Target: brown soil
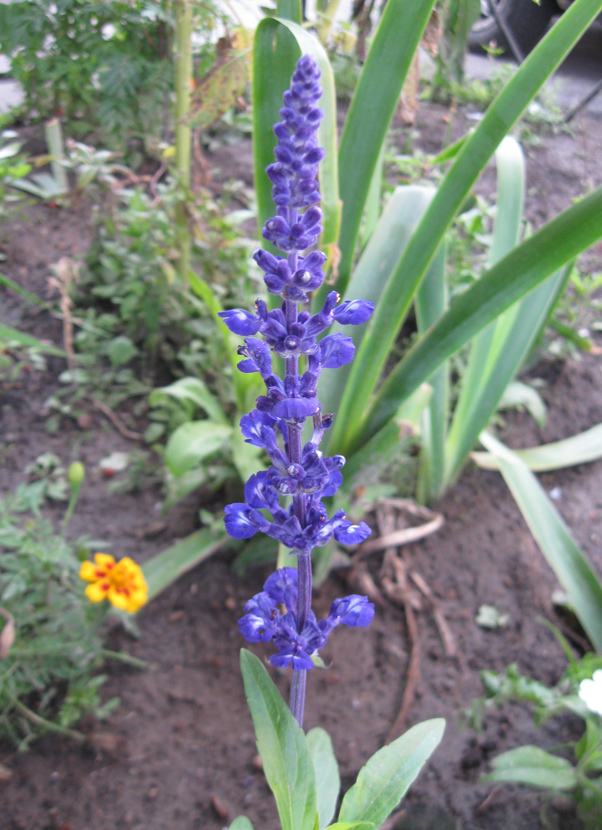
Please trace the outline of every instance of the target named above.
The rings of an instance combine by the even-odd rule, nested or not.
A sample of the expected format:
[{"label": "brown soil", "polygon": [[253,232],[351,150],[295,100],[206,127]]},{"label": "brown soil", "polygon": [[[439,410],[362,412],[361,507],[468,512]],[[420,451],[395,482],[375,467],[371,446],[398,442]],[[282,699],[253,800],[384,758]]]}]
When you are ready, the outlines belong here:
[{"label": "brown soil", "polygon": [[[0,747],[0,762],[12,770],[12,779],[1,784],[0,830],[192,830],[221,828],[243,811],[262,830],[277,828],[275,806],[255,761],[254,735],[238,669],[238,652],[242,643],[235,624],[246,599],[261,587],[267,572],[255,572],[240,580],[232,573],[230,557],[217,555],[171,587],[138,615],[142,638],[136,642],[120,631],[111,633],[111,644],[152,663],[157,668],[149,673],[109,664],[104,696],[122,699],[93,748],[84,750],[50,736],[39,741],[27,754],[16,754],[6,745]],[[461,714],[481,692],[480,669],[502,670],[511,662],[548,684],[557,681],[566,663],[542,617],[558,622],[549,599],[556,584],[499,475],[470,468],[439,506],[447,520],[441,532],[405,551],[410,564],[422,575],[439,601],[458,647],[458,658],[448,660],[430,614],[418,614],[421,680],[405,728],[431,716],[447,718],[445,739],[407,798],[399,828],[474,828],[528,830],[539,827],[539,794],[516,787],[495,788],[479,781],[493,755],[529,741],[550,747],[576,736],[574,721],[556,720],[536,731],[526,709],[511,705],[488,714],[482,734],[461,726]],[[382,744],[400,708],[408,662],[408,637],[402,609],[389,606],[379,609],[374,624],[366,631],[339,630],[323,655],[333,668],[310,675],[306,726],[322,725],[331,734],[346,788],[361,766]],[[6,443],[0,482],[5,493],[23,479],[23,468],[44,450],[56,452],[66,464],[77,457],[91,472],[109,451],[133,448],[96,410],[84,430],[66,419],[57,435],[46,434],[43,406],[65,364],[53,358],[45,375],[27,377],[2,393],[3,432]],[[198,504],[193,498],[168,513],[164,529],[155,535],[161,492],[152,486],[132,495],[110,495],[105,481],[92,473],[86,482],[70,532],[108,539],[117,553],[144,560],[194,529]],[[541,146],[529,148],[528,216],[536,227],[601,179],[602,122],[582,115],[570,134],[546,135]],[[597,358],[582,356],[560,363],[546,359],[533,371],[547,381],[542,393],[550,407],[547,426],[540,432],[525,413],[510,417],[505,438],[516,447],[567,437],[602,420],[602,376]],[[13,225],[4,271],[29,290],[43,297],[48,265],[64,255],[82,254],[92,236],[87,212],[79,205],[59,210],[37,205],[26,222]],[[602,575],[602,462],[542,477],[545,488],[561,487],[558,507]],[[8,292],[3,292],[3,321],[61,343],[61,325],[45,313],[33,314]],[[445,130],[445,109],[433,106],[419,112],[416,144],[428,151],[439,149]],[[508,626],[498,631],[481,630],[474,621],[481,604],[491,604],[510,617]],[[326,613],[333,598],[349,588],[338,573],[315,596],[316,612]],[[225,175],[239,173],[230,164],[248,151],[240,146],[215,158]],[[559,828],[578,827],[570,810],[556,813]],[[278,686],[286,695],[289,675],[270,670]],[[601,267],[601,246],[585,258],[592,267]],[[493,171],[488,171],[478,189],[491,191]]]}]

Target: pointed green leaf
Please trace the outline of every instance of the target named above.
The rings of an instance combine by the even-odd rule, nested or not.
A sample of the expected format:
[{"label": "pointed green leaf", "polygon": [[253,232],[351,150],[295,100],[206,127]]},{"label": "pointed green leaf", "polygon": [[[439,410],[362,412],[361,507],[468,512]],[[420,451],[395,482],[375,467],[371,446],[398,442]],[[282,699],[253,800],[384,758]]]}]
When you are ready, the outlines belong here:
[{"label": "pointed green leaf", "polygon": [[321,206],[324,214],[322,242],[325,246],[337,241],[340,221],[340,205],[339,201],[335,86],[334,77],[327,54],[319,42],[297,23],[281,18],[266,18],[259,23],[255,34],[253,76],[253,127],[254,173],[258,207],[258,224],[261,229],[266,220],[275,214],[275,206],[272,200],[272,185],[265,172],[266,167],[273,162],[276,142],[272,127],[280,120],[279,111],[283,104],[282,94],[289,88],[296,61],[304,54],[312,54],[322,73],[323,94],[320,105],[325,113],[318,132],[319,144],[327,153],[320,165],[320,187],[322,198]]},{"label": "pointed green leaf", "polygon": [[315,830],[318,825],[316,782],[312,760],[305,736],[259,659],[243,648],[241,654],[241,666],[246,694],[254,724],[258,748],[266,778],[275,798],[283,830]]},{"label": "pointed green leaf", "polygon": [[[474,133],[467,139],[444,178],[390,279],[366,331],[354,361],[341,405],[345,418],[346,446],[355,444],[367,402],[377,385],[400,328],[410,307],[416,290],[446,231],[480,173],[503,138],[523,112],[549,75],[553,72],[602,8],[602,0],[576,0],[527,58],[491,105]],[[346,177],[353,176],[358,164],[347,164],[341,151],[341,193],[345,205],[352,202],[343,186]],[[344,256],[351,262],[354,254],[347,251],[347,220],[344,215],[340,243]],[[372,119],[365,116],[357,126],[357,141],[361,140],[360,134],[369,125],[372,131]],[[388,421],[396,407],[383,413],[383,422]],[[377,156],[374,151],[370,174]],[[336,440],[337,450],[344,443]],[[552,274],[562,262],[547,273]],[[428,375],[422,375],[419,382],[424,381]],[[388,60],[388,53],[383,53],[383,59]]]},{"label": "pointed green leaf", "polygon": [[[500,314],[602,237],[602,188],[598,188],[558,216],[512,251],[483,275],[480,280],[458,298],[443,317],[413,346],[391,373],[375,397],[369,409],[364,412],[360,428],[353,431],[348,421],[342,445],[337,441],[337,451],[347,455],[346,450],[359,446],[390,419],[403,399],[427,379],[439,365]],[[350,382],[346,389],[342,407],[353,387]],[[379,306],[387,304],[384,296]],[[365,335],[361,348],[366,343]]]},{"label": "pointed green leaf", "polygon": [[222,449],[231,438],[233,428],[208,420],[184,423],[175,430],[170,437],[165,449],[164,460],[171,473],[175,476],[180,476],[190,470],[206,458]]},{"label": "pointed green leaf", "polygon": [[602,584],[586,557],[577,544],[568,528],[536,478],[513,452],[488,433],[482,433],[480,439],[484,446],[498,457],[500,471],[540,549],[569,598],[570,604],[596,650],[602,653]]},{"label": "pointed green leaf", "polygon": [[493,772],[483,778],[488,781],[520,783],[532,786],[558,790],[570,790],[577,786],[578,780],[576,771],[569,761],[565,759],[547,752],[535,746],[526,745],[497,756],[492,762]]},{"label": "pointed green leaf", "polygon": [[253,826],[250,820],[245,816],[240,815],[230,824],[229,830],[253,830]]},{"label": "pointed green leaf", "polygon": [[190,269],[188,273],[190,287],[194,294],[203,301],[217,325],[217,332],[224,344],[225,351],[232,368],[232,377],[236,398],[238,412],[248,412],[246,404],[248,398],[255,399],[260,392],[262,384],[255,374],[238,372],[237,365],[239,361],[237,350],[241,340],[231,333],[218,315],[224,310],[218,298],[210,285]]},{"label": "pointed green leaf", "polygon": [[388,0],[373,40],[349,109],[341,139],[339,155],[339,186],[343,209],[339,246],[341,253],[337,289],[344,294],[351,271],[359,230],[376,164],[408,71],[434,5],[433,0]]},{"label": "pointed green leaf", "polygon": [[379,827],[382,823],[397,806],[442,738],[446,722],[442,719],[433,719],[415,726],[388,746],[383,747],[374,755],[360,771],[356,782],[344,796],[339,815],[339,822],[368,821]]},{"label": "pointed green leaf", "polygon": [[[383,291],[419,220],[435,193],[435,188],[415,185],[397,187],[392,194],[363,253],[353,273],[343,299],[348,300],[359,298],[378,304]],[[346,418],[341,403],[351,366],[347,365],[321,376],[318,389],[318,395],[325,412],[336,411],[337,415],[333,427],[324,437],[324,446],[331,451],[338,446],[339,431],[345,429]],[[357,350],[364,334],[365,326],[338,326],[334,324],[330,333],[344,332],[345,336],[351,336]]]},{"label": "pointed green leaf", "polygon": [[356,822],[337,822],[329,826],[326,830],[373,830],[374,826],[371,822],[365,822],[360,821]]},{"label": "pointed green leaf", "polygon": [[[437,500],[440,496],[444,480],[445,454],[445,444],[449,412],[449,389],[448,368],[445,363],[427,380],[433,391],[428,407],[424,411],[424,415],[421,436],[417,490],[418,502],[425,504]],[[445,312],[447,308],[446,262],[445,242],[430,265],[425,277],[416,294],[415,301],[416,316],[419,335],[423,335]]]},{"label": "pointed green leaf", "polygon": [[35,348],[42,352],[61,357],[66,357],[66,353],[61,349],[49,344],[47,344],[32,336],[13,328],[0,323],[0,339],[6,342],[15,342],[22,346]]},{"label": "pointed green leaf", "polygon": [[331,738],[325,730],[316,727],[308,732],[306,736],[307,743],[312,759],[315,772],[317,788],[317,800],[320,828],[326,828],[334,815],[340,788],[340,778],[337,760],[334,754]]},{"label": "pointed green leaf", "polygon": [[[554,470],[591,462],[602,458],[602,424],[598,424],[590,429],[569,438],[537,447],[521,450],[513,450],[514,454],[532,471],[539,472]],[[497,456],[490,453],[476,452],[472,456],[477,465],[484,469],[498,469],[500,464]]]},{"label": "pointed green leaf", "polygon": [[215,533],[209,529],[205,528],[197,531],[147,560],[142,567],[143,572],[148,588],[149,600],[154,598],[181,576],[219,550],[231,547],[236,543],[228,536],[224,534],[216,537]]},{"label": "pointed green leaf", "polygon": [[209,418],[216,422],[228,425],[228,420],[218,400],[210,391],[203,381],[194,377],[184,377],[167,386],[155,389],[148,398],[151,406],[157,405],[163,394],[181,401],[187,401],[202,409]]}]

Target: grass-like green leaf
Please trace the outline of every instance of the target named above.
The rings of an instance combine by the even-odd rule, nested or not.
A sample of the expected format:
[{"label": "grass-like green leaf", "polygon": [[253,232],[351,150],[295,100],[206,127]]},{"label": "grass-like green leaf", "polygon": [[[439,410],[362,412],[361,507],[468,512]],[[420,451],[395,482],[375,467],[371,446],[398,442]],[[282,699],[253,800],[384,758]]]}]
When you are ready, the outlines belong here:
[{"label": "grass-like green leaf", "polygon": [[[397,187],[391,196],[353,273],[343,298],[347,300],[359,298],[378,304],[383,291],[419,220],[434,195],[434,188],[415,185]],[[317,392],[325,412],[338,411],[351,368],[349,364],[321,377]],[[330,451],[339,452],[336,448],[340,429],[344,429],[344,417],[342,413],[336,417],[333,428],[324,435],[324,445]],[[365,326],[351,326],[343,327],[335,325],[331,328],[331,333],[342,332],[347,336],[351,336],[357,350],[364,334]]]},{"label": "grass-like green leaf", "polygon": [[61,349],[49,344],[43,342],[39,339],[11,327],[0,323],[0,340],[7,342],[15,342],[20,346],[29,347],[33,347],[41,352],[61,357],[66,357],[66,353]]},{"label": "grass-like green leaf", "polygon": [[338,820],[342,822],[368,821],[378,828],[399,803],[432,753],[441,741],[445,726],[444,719],[433,719],[416,725],[395,741],[379,750],[360,771],[356,782],[347,792],[343,799]]},{"label": "grass-like green leaf", "polygon": [[573,789],[577,785],[578,779],[575,769],[568,760],[547,752],[536,746],[528,745],[508,751],[492,760],[493,772],[485,776],[483,780],[495,782],[518,783],[541,788],[564,791]]},{"label": "grass-like green leaf", "polygon": [[[515,455],[533,472],[542,472],[560,469],[594,461],[602,458],[602,423],[569,438],[537,447],[514,451]],[[471,457],[480,468],[487,469],[499,469],[499,458],[494,454],[482,452],[474,452]]]},{"label": "grass-like green leaf", "polygon": [[267,781],[275,798],[283,830],[315,830],[318,823],[316,781],[312,759],[304,734],[259,659],[243,648],[241,654],[241,667],[246,694],[254,724],[258,749]]},{"label": "grass-like green leaf", "polygon": [[[491,105],[474,133],[466,140],[437,190],[437,194],[428,207],[392,275],[364,335],[354,361],[339,412],[339,422],[346,435],[345,445],[354,444],[368,402],[378,382],[398,332],[412,303],[415,292],[453,219],[482,170],[503,138],[509,131],[546,80],[561,62],[602,8],[602,0],[576,0],[527,58]],[[352,260],[353,236],[347,229],[347,220],[344,212],[340,243],[346,262]],[[340,151],[341,184],[363,166],[357,160],[351,165]],[[357,126],[352,140],[361,142],[361,132],[372,132],[372,118],[365,115]],[[354,203],[354,197],[340,186],[345,206]],[[368,184],[377,153],[373,151],[373,163],[369,166]],[[389,409],[383,416],[386,422],[392,413]],[[343,139],[352,138],[351,132],[346,131]],[[388,53],[383,52],[383,60],[389,60]],[[358,197],[363,210],[364,198]],[[519,299],[524,292],[519,292],[514,299]],[[336,440],[337,448],[344,442]]]},{"label": "grass-like green leaf", "polygon": [[321,830],[327,827],[334,815],[340,788],[340,778],[337,760],[334,754],[331,738],[325,730],[317,727],[308,732],[306,736],[307,743],[313,763],[315,772],[317,789],[317,804]]},{"label": "grass-like green leaf", "polygon": [[236,543],[227,535],[217,537],[210,529],[201,529],[174,544],[145,562],[142,569],[148,588],[149,600],[154,598],[181,576],[219,550],[231,547]]},{"label": "grass-like green leaf", "polygon": [[568,528],[534,475],[516,455],[490,434],[482,433],[480,440],[489,452],[497,456],[500,471],[540,549],[569,598],[571,606],[596,650],[602,654],[602,584]]},{"label": "grass-like green leaf", "polygon": [[[445,466],[445,446],[449,413],[449,390],[448,367],[445,363],[427,380],[433,391],[428,405],[425,409],[422,427],[417,488],[417,498],[422,504],[437,500],[443,486]],[[418,333],[423,334],[444,314],[447,308],[446,259],[445,244],[444,242],[430,265],[426,275],[416,294],[415,305]]]},{"label": "grass-like green leaf", "polygon": [[398,102],[406,76],[434,5],[433,0],[389,0],[383,13],[352,100],[341,139],[339,155],[339,186],[343,209],[339,245],[341,252],[337,288],[341,294],[345,291],[353,263],[360,226],[375,168],[392,117]]},{"label": "grass-like green leaf", "polygon": [[[512,251],[483,275],[480,280],[458,298],[446,313],[409,351],[388,377],[368,409],[364,398],[361,423],[354,430],[348,420],[342,441],[336,443],[337,451],[343,453],[360,446],[390,419],[402,401],[432,374],[443,362],[504,311],[602,237],[602,188],[599,188],[558,216]],[[347,386],[342,409],[353,385],[350,381]],[[384,294],[380,306],[387,306]],[[374,369],[369,366],[366,371],[373,373]],[[366,335],[360,348],[366,344]]]}]

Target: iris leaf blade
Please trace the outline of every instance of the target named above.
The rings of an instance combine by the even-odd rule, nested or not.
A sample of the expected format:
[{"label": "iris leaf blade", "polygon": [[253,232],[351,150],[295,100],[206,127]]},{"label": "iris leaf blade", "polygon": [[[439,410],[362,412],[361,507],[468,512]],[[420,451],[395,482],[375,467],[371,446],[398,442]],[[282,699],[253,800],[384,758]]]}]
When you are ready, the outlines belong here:
[{"label": "iris leaf blade", "polygon": [[[355,359],[341,404],[345,417],[335,421],[333,441],[338,446],[343,443],[341,434],[344,430],[347,444],[354,442],[363,417],[366,403],[373,393],[399,330],[409,309],[416,290],[445,233],[474,183],[497,147],[543,84],[565,57],[602,8],[602,0],[576,0],[527,58],[490,106],[478,127],[467,139],[444,178],[390,279],[375,313],[370,321]],[[341,177],[348,170],[341,154]],[[347,220],[343,216],[343,229]]]},{"label": "iris leaf blade", "polygon": [[360,427],[352,431],[348,425],[343,441],[337,444],[337,451],[344,453],[360,446],[393,416],[400,403],[431,375],[438,366],[499,315],[582,252],[602,238],[602,188],[598,188],[561,214],[516,248],[483,275],[480,280],[457,299],[446,313],[409,351],[391,373],[367,409],[364,403],[364,416]]}]

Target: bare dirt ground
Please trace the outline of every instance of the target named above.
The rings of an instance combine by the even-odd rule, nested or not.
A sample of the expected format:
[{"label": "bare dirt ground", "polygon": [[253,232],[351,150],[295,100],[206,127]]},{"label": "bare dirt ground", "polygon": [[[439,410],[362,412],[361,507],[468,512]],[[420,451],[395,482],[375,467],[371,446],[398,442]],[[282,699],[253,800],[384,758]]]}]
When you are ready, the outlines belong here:
[{"label": "bare dirt ground", "polygon": [[[237,664],[242,642],[235,625],[247,598],[259,589],[268,572],[256,571],[241,578],[232,573],[230,556],[215,555],[140,612],[141,640],[113,631],[110,644],[154,664],[156,670],[146,672],[109,664],[105,697],[119,696],[122,704],[100,728],[105,735],[85,750],[53,737],[43,738],[24,755],[0,745],[0,762],[12,770],[12,780],[1,783],[0,830],[218,830],[240,813],[247,814],[257,829],[276,830],[276,809],[255,759],[254,737]],[[535,742],[549,748],[575,736],[575,723],[567,718],[536,731],[525,709],[511,705],[488,715],[480,735],[462,725],[462,713],[482,691],[479,672],[486,668],[502,670],[512,661],[544,682],[557,682],[566,662],[541,617],[557,622],[550,598],[556,584],[499,475],[470,467],[438,507],[447,519],[441,532],[404,550],[408,563],[424,577],[439,603],[458,647],[457,657],[448,659],[430,613],[418,613],[421,679],[404,728],[430,717],[445,716],[448,727],[442,744],[412,790],[396,826],[404,830],[441,829],[533,830],[539,826],[539,797],[534,791],[479,783],[490,757],[522,743]],[[381,746],[399,712],[408,668],[409,639],[402,609],[386,605],[367,631],[337,631],[323,656],[333,667],[310,676],[306,727],[321,725],[331,734],[346,788],[369,756]],[[3,453],[0,484],[5,493],[22,480],[24,467],[43,451],[57,452],[65,464],[77,458],[92,472],[107,451],[133,448],[98,412],[90,410],[92,425],[82,429],[66,418],[55,436],[46,434],[43,406],[65,364],[54,357],[43,376],[31,375],[2,390]],[[103,480],[92,473],[86,483],[70,531],[110,540],[116,553],[142,561],[195,528],[199,503],[194,497],[168,513],[163,531],[148,536],[160,504],[161,492],[153,486],[131,495],[110,495]],[[573,133],[545,134],[538,146],[529,146],[527,215],[535,228],[602,180],[602,116],[584,114],[574,122]],[[563,438],[599,423],[602,412],[602,374],[599,358],[583,355],[560,362],[547,357],[532,371],[546,381],[542,393],[550,409],[547,425],[540,431],[526,414],[512,415],[504,437],[514,448]],[[48,266],[63,255],[83,255],[92,236],[88,210],[77,205],[59,210],[37,205],[26,223],[13,224],[3,271],[30,291],[44,297]],[[562,490],[558,507],[602,575],[602,461],[542,477],[545,488]],[[3,321],[60,343],[61,325],[46,313],[34,314],[2,289]],[[440,149],[447,125],[445,108],[430,105],[419,111],[415,146],[429,152]],[[333,598],[349,589],[346,572],[337,572],[315,596],[316,612],[327,612]],[[510,620],[504,629],[490,632],[476,626],[475,616],[481,604],[496,605]],[[239,176],[249,149],[239,146],[215,159],[226,176]],[[555,813],[559,829],[579,827],[570,809]],[[601,269],[601,245],[584,257],[587,267]],[[490,169],[479,184],[479,192],[491,193],[494,171]],[[276,684],[287,694],[288,675],[271,669]],[[466,116],[459,114],[455,128],[460,133]]]}]

